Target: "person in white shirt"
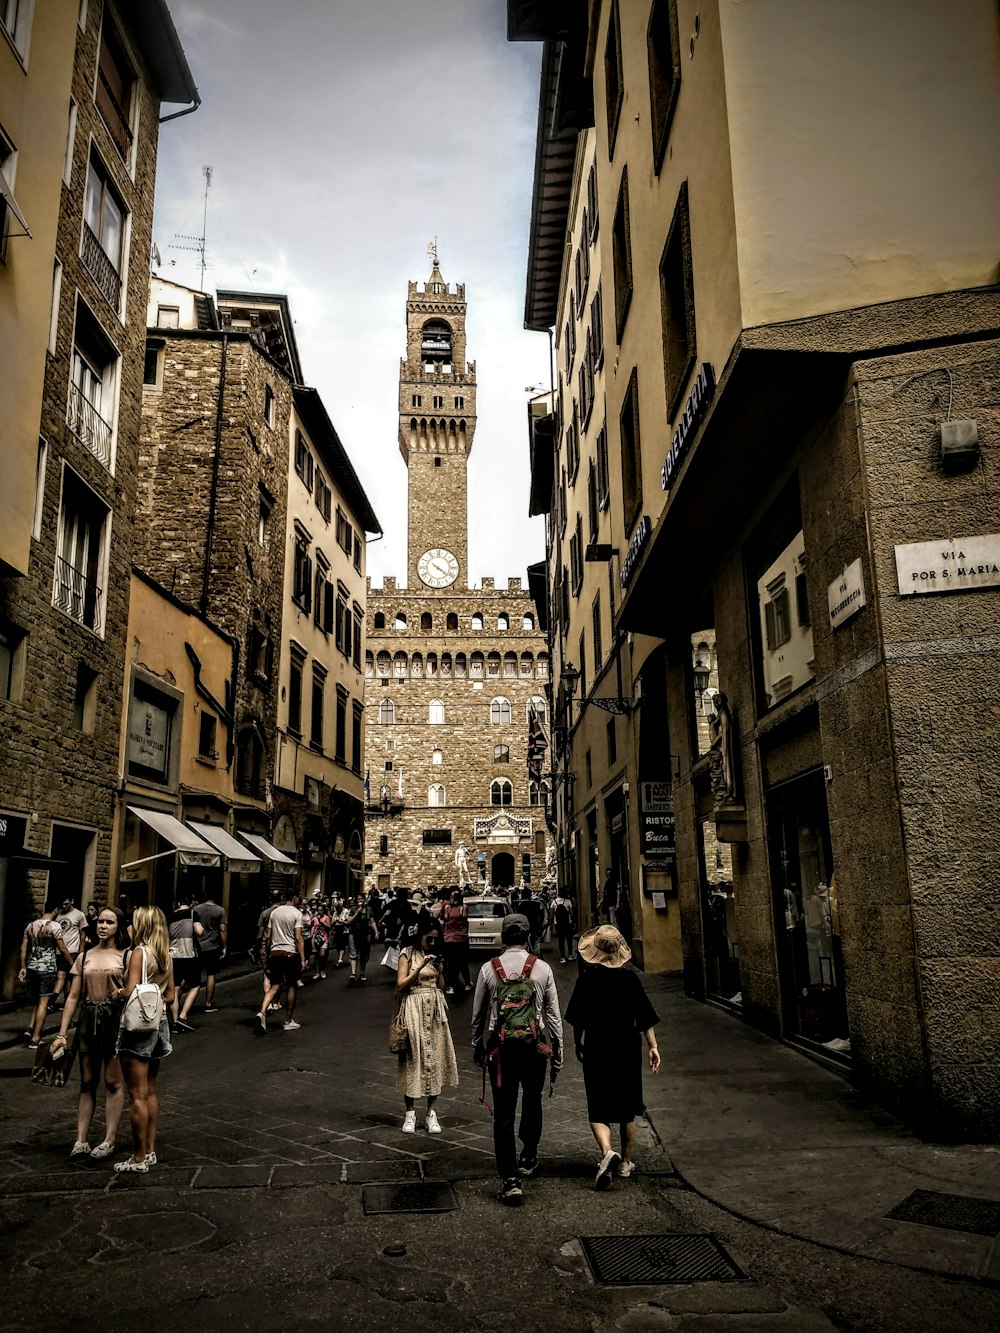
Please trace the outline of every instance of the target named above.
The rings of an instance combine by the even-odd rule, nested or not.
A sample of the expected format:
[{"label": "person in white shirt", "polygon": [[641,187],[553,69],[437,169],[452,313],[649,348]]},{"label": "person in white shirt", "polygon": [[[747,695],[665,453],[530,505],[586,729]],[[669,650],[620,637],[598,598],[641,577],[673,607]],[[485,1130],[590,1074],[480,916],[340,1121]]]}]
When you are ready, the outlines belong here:
[{"label": "person in white shirt", "polygon": [[72,965],[84,947],[86,930],[88,923],[86,915],[76,906],[73,899],[67,896],[63,901],[57,917],[65,944],[72,961],[68,962],[61,954],[57,959],[57,972],[54,996],[54,1006],[61,1009],[64,1005],[70,984],[67,979]]},{"label": "person in white shirt", "polygon": [[[498,1198],[505,1204],[520,1204],[523,1194],[520,1178],[532,1176],[538,1168],[538,1149],[543,1123],[542,1100],[548,1059],[551,1057],[553,1077],[562,1067],[562,1021],[554,976],[548,964],[537,958],[528,969],[530,924],[525,916],[515,912],[504,919],[501,936],[506,951],[499,958],[487,961],[480,970],[473,1005],[473,1051],[475,1062],[488,1069],[494,1098],[494,1144],[497,1168],[502,1185]],[[534,989],[534,1008],[538,1026],[536,1042],[502,1040],[498,1011],[498,967],[508,981],[529,977]],[[517,1157],[514,1131],[519,1089],[521,1093],[521,1117],[518,1129],[523,1151]]]},{"label": "person in white shirt", "polygon": [[266,990],[261,1008],[256,1016],[262,1033],[267,1031],[266,1015],[269,1007],[278,997],[283,988],[286,993],[284,1031],[299,1030],[300,1024],[293,1019],[297,994],[297,988],[305,963],[305,954],[302,913],[293,901],[297,896],[294,880],[289,876],[289,884],[285,891],[285,902],[272,910],[267,924],[265,938],[266,959],[265,968]]}]

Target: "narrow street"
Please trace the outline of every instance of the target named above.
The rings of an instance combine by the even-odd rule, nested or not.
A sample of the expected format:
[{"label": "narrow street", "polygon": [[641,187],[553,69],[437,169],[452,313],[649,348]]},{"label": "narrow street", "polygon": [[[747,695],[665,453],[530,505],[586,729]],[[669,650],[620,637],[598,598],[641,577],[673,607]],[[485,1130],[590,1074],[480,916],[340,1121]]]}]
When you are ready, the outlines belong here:
[{"label": "narrow street", "polygon": [[[300,991],[300,1032],[255,1035],[252,1020],[258,981],[250,976],[223,984],[217,1015],[196,1014],[197,1031],[175,1038],[175,1053],[163,1066],[158,1166],[145,1177],[114,1177],[109,1163],[69,1162],[76,1089],[36,1089],[27,1078],[30,1056],[22,1047],[0,1054],[4,1093],[0,1129],[5,1329],[104,1326],[120,1333],[147,1325],[270,1330],[319,1325],[365,1329],[568,1329],[900,1330],[982,1330],[1000,1323],[1000,1292],[983,1282],[914,1271],[937,1266],[932,1251],[943,1233],[932,1233],[921,1266],[903,1251],[896,1262],[856,1256],[745,1221],[689,1186],[650,1127],[700,1117],[709,1136],[723,1107],[684,1106],[690,1079],[671,1080],[674,1015],[714,1033],[720,1067],[745,1038],[743,1025],[667,993],[661,978],[646,979],[661,1013],[665,1070],[646,1086],[652,1121],[641,1126],[638,1176],[599,1195],[592,1188],[594,1151],[585,1119],[582,1078],[572,1057],[545,1106],[541,1175],[528,1183],[520,1210],[497,1204],[489,1114],[478,1104],[482,1084],[468,1046],[468,1000],[454,1003],[451,1014],[463,1084],[440,1099],[441,1137],[402,1138],[394,1066],[384,1044],[392,993],[390,973],[375,967],[367,988],[348,988],[344,969]],[[734,1280],[647,1286],[595,1285],[580,1237],[661,1235],[676,1232],[711,1233],[739,1271]],[[438,1214],[365,1214],[366,1184],[423,1180],[450,1184],[458,1207]],[[772,1200],[775,1216],[805,1191],[824,1207],[814,1152],[784,1153]],[[770,1086],[771,1124],[744,1122],[741,1147],[781,1130],[796,1093],[789,1077],[761,1067]],[[763,1056],[780,1052],[804,1084],[816,1067],[753,1034]],[[563,1000],[568,998],[573,968],[557,966]],[[722,1137],[715,1144],[722,1162],[730,1150]],[[721,1074],[716,1081],[721,1102],[728,1094]],[[856,1132],[869,1133],[859,1112]]]}]

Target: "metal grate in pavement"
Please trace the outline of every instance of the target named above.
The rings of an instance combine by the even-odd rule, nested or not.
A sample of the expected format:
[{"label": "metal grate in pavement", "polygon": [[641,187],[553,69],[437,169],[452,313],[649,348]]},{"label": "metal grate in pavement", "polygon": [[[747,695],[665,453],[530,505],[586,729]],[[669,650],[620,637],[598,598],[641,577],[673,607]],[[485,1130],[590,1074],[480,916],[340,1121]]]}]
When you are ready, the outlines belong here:
[{"label": "metal grate in pavement", "polygon": [[596,1283],[608,1285],[648,1285],[705,1281],[731,1281],[743,1279],[745,1275],[739,1270],[713,1236],[701,1233],[674,1233],[661,1235],[584,1236],[581,1241]]},{"label": "metal grate in pavement", "polygon": [[369,1184],[362,1187],[364,1215],[373,1215],[391,1213],[432,1213],[456,1210],[459,1205],[452,1186],[446,1182],[419,1181]]},{"label": "metal grate in pavement", "polygon": [[933,1227],[968,1232],[979,1235],[993,1237],[1000,1235],[1000,1201],[935,1191],[917,1189],[884,1215],[889,1219]]}]

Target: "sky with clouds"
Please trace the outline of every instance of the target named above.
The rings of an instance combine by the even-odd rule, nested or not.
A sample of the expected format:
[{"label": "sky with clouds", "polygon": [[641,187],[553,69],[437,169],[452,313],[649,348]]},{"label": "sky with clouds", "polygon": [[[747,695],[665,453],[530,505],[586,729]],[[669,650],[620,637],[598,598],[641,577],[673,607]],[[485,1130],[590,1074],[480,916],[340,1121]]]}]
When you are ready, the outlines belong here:
[{"label": "sky with clouds", "polygon": [[523,331],[524,288],[541,46],[507,43],[505,0],[284,0],[171,0],[171,11],[202,99],[200,110],[161,129],[154,229],[162,277],[199,287],[199,257],[180,236],[197,236],[202,227],[205,165],[213,169],[207,212],[205,286],[287,293],[306,381],[318,388],[386,534],[368,549],[368,570],[376,583],[386,574],[406,577],[406,469],[398,448],[398,361],[404,353],[406,282],[429,277],[428,242],[436,236],[445,281],[466,283],[468,356],[477,362],[478,424],[469,467],[471,581],[520,575],[545,553],[542,519],[528,519],[527,387],[548,385],[548,338]]}]

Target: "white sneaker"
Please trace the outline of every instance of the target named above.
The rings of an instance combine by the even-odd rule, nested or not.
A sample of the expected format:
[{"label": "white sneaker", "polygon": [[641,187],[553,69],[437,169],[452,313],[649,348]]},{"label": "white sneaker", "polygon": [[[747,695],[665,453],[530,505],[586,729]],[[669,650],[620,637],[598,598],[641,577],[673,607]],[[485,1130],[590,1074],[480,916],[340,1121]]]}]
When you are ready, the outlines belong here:
[{"label": "white sneaker", "polygon": [[402,1128],[403,1133],[411,1134],[415,1133],[416,1127],[416,1113],[413,1109],[405,1113]]},{"label": "white sneaker", "polygon": [[599,1163],[594,1186],[596,1190],[600,1191],[608,1188],[611,1183],[613,1169],[621,1162],[620,1154],[612,1149],[604,1155]]},{"label": "white sneaker", "polygon": [[293,1020],[289,1020],[284,1023],[283,1028],[284,1031],[295,1031],[300,1029],[301,1025],[297,1022]]},{"label": "white sneaker", "polygon": [[428,1112],[425,1122],[425,1127],[428,1133],[433,1134],[441,1134],[441,1126],[439,1122],[435,1111],[432,1110]]},{"label": "white sneaker", "polygon": [[82,1141],[76,1141],[73,1146],[70,1153],[70,1157],[87,1156],[91,1155],[91,1149],[89,1143]]}]

